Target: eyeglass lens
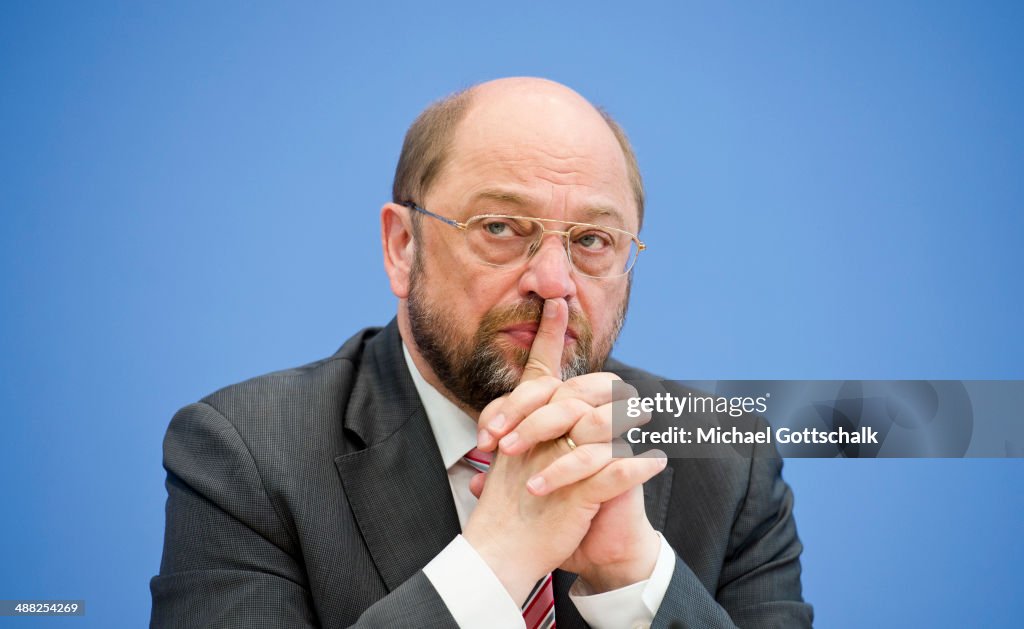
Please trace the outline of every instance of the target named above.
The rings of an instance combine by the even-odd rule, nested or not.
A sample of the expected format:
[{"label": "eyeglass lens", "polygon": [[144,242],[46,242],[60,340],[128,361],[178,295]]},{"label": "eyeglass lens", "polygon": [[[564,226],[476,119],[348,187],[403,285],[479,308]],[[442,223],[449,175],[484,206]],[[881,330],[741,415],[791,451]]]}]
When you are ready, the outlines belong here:
[{"label": "eyeglass lens", "polygon": [[[526,260],[539,248],[545,230],[543,223],[525,218],[507,217],[476,217],[467,224],[465,232],[470,249],[484,262],[497,266],[513,265]],[[624,232],[591,226],[574,225],[568,230],[567,241],[570,261],[579,272],[592,277],[605,277],[625,274],[632,268],[638,254],[637,241]]]}]

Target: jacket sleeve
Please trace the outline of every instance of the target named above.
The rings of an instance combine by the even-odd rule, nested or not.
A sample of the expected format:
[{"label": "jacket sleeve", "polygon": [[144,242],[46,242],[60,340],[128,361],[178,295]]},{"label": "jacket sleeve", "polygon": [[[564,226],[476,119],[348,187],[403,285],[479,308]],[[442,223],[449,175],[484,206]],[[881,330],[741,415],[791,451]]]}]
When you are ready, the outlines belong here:
[{"label": "jacket sleeve", "polygon": [[[173,417],[164,442],[164,466],[167,471],[166,530],[160,572],[150,583],[153,603],[151,627],[222,627],[222,628],[320,627],[298,543],[273,505],[249,449],[231,423],[212,406],[200,402],[184,408]],[[456,627],[455,621],[422,571],[364,611],[353,627]]]},{"label": "jacket sleeve", "polygon": [[755,451],[751,460],[747,491],[730,536],[729,547],[716,592],[709,592],[689,567],[677,556],[675,570],[667,592],[651,628],[732,627],[755,628],[796,628],[813,626],[813,608],[802,600],[799,557],[802,550],[793,518],[793,494],[781,477],[782,460],[775,453],[762,450]]}]

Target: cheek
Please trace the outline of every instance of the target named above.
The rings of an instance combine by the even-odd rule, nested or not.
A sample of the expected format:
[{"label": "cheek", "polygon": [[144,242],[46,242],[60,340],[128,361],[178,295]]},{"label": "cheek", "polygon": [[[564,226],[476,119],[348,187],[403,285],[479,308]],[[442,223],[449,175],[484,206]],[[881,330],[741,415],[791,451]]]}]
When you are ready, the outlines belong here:
[{"label": "cheek", "polygon": [[454,320],[454,325],[461,329],[476,329],[486,314],[498,306],[515,302],[518,275],[511,271],[481,265],[475,260],[461,258],[457,255],[442,255],[427,265],[433,302]]},{"label": "cheek", "polygon": [[625,285],[619,287],[590,291],[580,297],[581,304],[588,316],[595,338],[603,338],[612,333],[623,302],[627,294]]},{"label": "cheek", "polygon": [[483,265],[475,261],[470,261],[459,272],[461,279],[465,286],[464,299],[473,304],[473,309],[482,315],[497,307],[519,302],[518,286],[521,273],[513,269],[504,269]]}]

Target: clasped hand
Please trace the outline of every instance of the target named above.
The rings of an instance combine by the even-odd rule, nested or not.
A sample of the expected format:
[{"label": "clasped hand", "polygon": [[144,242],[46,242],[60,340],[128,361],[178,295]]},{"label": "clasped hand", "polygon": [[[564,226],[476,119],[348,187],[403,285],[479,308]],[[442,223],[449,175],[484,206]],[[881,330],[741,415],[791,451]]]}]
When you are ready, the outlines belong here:
[{"label": "clasped hand", "polygon": [[[480,499],[463,533],[517,602],[521,604],[536,581],[557,567],[579,574],[594,592],[600,592],[623,587],[651,576],[661,544],[644,511],[642,484],[666,467],[664,455],[616,459],[612,454],[612,413],[614,373],[591,373],[562,382],[559,377],[569,310],[563,299],[548,300],[519,387],[490,403],[479,416],[479,448],[498,451],[489,473],[475,476],[470,488]],[[562,436],[567,435],[577,447],[573,448]],[[642,424],[650,418],[642,417],[632,420]]]}]

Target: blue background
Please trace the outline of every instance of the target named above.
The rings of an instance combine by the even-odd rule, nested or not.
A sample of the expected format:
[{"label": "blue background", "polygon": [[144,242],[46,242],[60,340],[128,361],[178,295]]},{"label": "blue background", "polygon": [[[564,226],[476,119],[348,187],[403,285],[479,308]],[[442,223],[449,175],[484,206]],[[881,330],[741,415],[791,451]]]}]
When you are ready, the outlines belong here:
[{"label": "blue background", "polygon": [[[149,620],[148,580],[158,569],[163,530],[162,435],[174,410],[227,383],[328,355],[359,327],[385,323],[396,309],[382,270],[378,222],[405,129],[426,103],[458,88],[501,75],[541,75],[565,82],[615,114],[632,136],[646,179],[650,207],[642,236],[650,245],[637,268],[632,305],[617,356],[673,378],[1024,378],[1022,211],[1024,4],[991,2],[614,4],[593,2],[310,4],[5,3],[0,8],[0,166],[2,174],[0,390],[0,598],[85,598],[88,616],[58,626],[139,627]],[[784,471],[795,490],[804,553],[804,589],[822,627],[1013,626],[1024,613],[1024,460],[813,461],[792,460]]]}]

